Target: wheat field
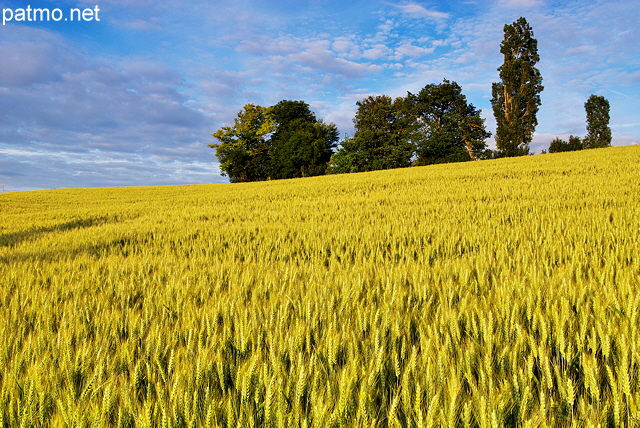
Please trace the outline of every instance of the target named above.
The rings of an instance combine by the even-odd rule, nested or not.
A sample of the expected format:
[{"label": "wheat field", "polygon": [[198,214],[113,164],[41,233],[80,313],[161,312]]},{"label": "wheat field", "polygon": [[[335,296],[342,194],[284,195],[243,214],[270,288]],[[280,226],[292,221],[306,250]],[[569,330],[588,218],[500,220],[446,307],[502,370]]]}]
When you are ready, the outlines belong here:
[{"label": "wheat field", "polygon": [[249,184],[60,190],[0,194],[0,427],[629,427],[640,426],[640,145],[559,154]]}]

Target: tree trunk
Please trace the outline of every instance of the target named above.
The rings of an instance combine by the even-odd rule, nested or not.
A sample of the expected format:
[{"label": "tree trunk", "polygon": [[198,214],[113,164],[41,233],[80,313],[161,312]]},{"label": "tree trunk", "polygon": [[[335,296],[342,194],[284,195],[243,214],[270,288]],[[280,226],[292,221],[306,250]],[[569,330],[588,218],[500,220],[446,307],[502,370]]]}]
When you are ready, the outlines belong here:
[{"label": "tree trunk", "polygon": [[465,144],[468,151],[471,159],[475,161],[475,160],[479,160],[474,156],[472,147],[470,141],[466,140],[465,140]]}]

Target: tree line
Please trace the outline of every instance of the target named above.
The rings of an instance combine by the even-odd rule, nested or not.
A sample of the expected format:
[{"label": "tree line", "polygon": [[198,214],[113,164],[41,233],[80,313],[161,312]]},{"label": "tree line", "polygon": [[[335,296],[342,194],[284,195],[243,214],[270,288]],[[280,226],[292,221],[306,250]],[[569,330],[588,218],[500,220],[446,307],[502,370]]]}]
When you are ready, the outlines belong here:
[{"label": "tree line", "polygon": [[486,140],[491,134],[485,129],[484,120],[480,116],[480,111],[467,101],[459,84],[445,79],[441,84],[428,84],[417,94],[408,93],[406,97],[392,98],[386,95],[372,96],[356,103],[358,107],[354,120],[355,134],[343,140],[340,148],[332,157],[328,170],[334,173],[357,172],[450,162],[463,161],[485,157],[487,153]]},{"label": "tree line", "polygon": [[[540,94],[543,90],[542,77],[536,65],[540,59],[533,31],[524,17],[504,26],[504,38],[499,48],[505,60],[498,69],[501,82],[493,83],[491,104],[496,122],[496,151],[488,150],[486,141],[491,135],[480,115],[481,111],[468,102],[459,84],[445,79],[440,84],[428,84],[416,94],[409,93],[404,97],[393,98],[387,95],[370,96],[356,103],[357,109],[354,119],[354,135],[345,137],[338,146],[339,134],[336,125],[317,118],[305,101],[283,100],[273,106],[245,105],[234,120],[233,125],[224,126],[211,135],[220,142],[208,145],[215,149],[222,174],[229,176],[231,182],[240,182],[290,178],[337,173],[360,172],[441,163],[527,155],[537,122],[537,113],[541,103]],[[551,144],[549,152],[610,146],[609,105],[605,98],[592,95],[586,103],[588,136],[582,141],[573,135],[568,143],[556,138]]]}]

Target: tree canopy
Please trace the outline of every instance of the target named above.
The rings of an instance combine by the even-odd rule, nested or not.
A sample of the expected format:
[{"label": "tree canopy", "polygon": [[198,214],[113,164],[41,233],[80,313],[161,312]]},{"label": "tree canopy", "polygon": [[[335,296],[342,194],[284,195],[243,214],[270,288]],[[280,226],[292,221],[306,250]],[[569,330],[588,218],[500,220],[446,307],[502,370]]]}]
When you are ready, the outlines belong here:
[{"label": "tree canopy", "polygon": [[404,99],[400,98],[394,100],[387,95],[370,96],[356,103],[358,107],[354,120],[355,132],[354,136],[343,141],[341,149],[334,156],[332,166],[335,172],[359,172],[403,167],[410,166],[414,150],[411,140],[413,118],[407,113]]},{"label": "tree canopy", "polygon": [[528,154],[534,131],[538,123],[537,118],[537,113],[541,103],[540,94],[543,89],[541,74],[535,66],[540,59],[537,47],[537,41],[534,37],[533,31],[525,18],[521,17],[512,24],[504,25],[504,38],[499,50],[503,54],[504,62],[498,69],[501,81],[492,85],[492,105],[497,124],[496,133],[496,144],[499,151],[505,156],[515,156]]},{"label": "tree canopy", "polygon": [[408,94],[408,99],[419,130],[420,137],[416,140],[416,165],[423,165],[436,163],[465,161],[477,159],[486,149],[486,139],[492,134],[485,129],[484,122],[480,115],[481,111],[476,109],[473,105],[468,103],[459,85],[455,82],[451,82],[445,79],[442,83],[426,85],[418,94]]},{"label": "tree canopy", "polygon": [[417,94],[408,93],[406,97],[399,97],[394,100],[387,95],[371,96],[357,103],[358,108],[354,122],[356,130],[354,137],[343,140],[341,149],[334,155],[331,165],[331,172],[352,172],[396,168],[409,166],[473,160],[483,156],[486,149],[486,140],[491,134],[486,131],[480,112],[473,105],[468,103],[459,84],[445,79],[441,84],[428,84]]},{"label": "tree canopy", "polygon": [[271,178],[278,179],[320,175],[324,174],[328,163],[339,138],[339,133],[335,124],[326,124],[322,120],[318,120],[305,102],[283,100],[268,109],[268,115],[275,125],[275,130],[271,138],[272,167]]},{"label": "tree canopy", "polygon": [[563,152],[572,151],[583,150],[583,143],[579,137],[571,135],[568,140],[568,142],[561,139],[557,137],[552,141],[549,147],[549,153]]},{"label": "tree canopy", "polygon": [[612,135],[609,125],[610,117],[610,105],[608,100],[603,96],[598,96],[592,94],[585,104],[585,108],[587,119],[587,135],[584,139],[584,144],[585,148],[594,148],[607,147],[611,145]]},{"label": "tree canopy", "polygon": [[267,108],[254,104],[247,104],[237,115],[232,126],[224,126],[212,134],[221,143],[208,145],[216,150],[216,155],[219,161],[222,175],[228,175],[231,182],[259,181],[267,179],[271,170],[270,159],[270,142],[268,137],[275,127],[267,112]]},{"label": "tree canopy", "polygon": [[333,124],[327,124],[317,119],[306,102],[284,100],[269,108],[251,104],[246,104],[238,114],[232,126],[224,126],[212,134],[220,143],[208,145],[215,149],[223,175],[228,175],[231,182],[256,181],[272,179],[291,178],[324,174],[329,160],[339,137],[337,127]]}]

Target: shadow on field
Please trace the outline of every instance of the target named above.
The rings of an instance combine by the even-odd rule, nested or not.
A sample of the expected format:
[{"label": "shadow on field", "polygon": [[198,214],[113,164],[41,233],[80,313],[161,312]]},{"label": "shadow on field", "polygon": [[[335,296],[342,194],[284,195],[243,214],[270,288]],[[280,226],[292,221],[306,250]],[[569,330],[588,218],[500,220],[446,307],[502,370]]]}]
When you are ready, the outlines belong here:
[{"label": "shadow on field", "polygon": [[50,233],[63,232],[100,225],[110,222],[116,221],[117,220],[106,216],[92,218],[80,219],[71,221],[53,226],[40,228],[0,235],[0,247],[12,247],[26,241],[37,239],[46,234]]}]

